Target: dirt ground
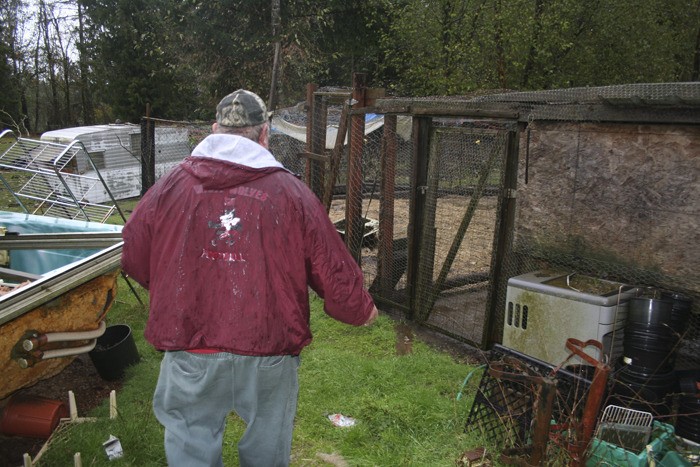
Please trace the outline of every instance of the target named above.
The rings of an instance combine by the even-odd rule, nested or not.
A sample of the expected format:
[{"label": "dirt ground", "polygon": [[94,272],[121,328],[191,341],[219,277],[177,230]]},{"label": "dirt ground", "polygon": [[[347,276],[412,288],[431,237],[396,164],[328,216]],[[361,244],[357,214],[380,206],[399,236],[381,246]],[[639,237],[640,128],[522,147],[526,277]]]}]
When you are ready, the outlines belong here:
[{"label": "dirt ground", "polygon": [[[0,403],[4,407],[10,398],[16,395],[30,395],[43,397],[64,402],[68,409],[68,390],[74,393],[79,416],[85,416],[90,410],[109,398],[110,391],[121,388],[121,381],[105,381],[99,375],[88,355],[80,355],[64,370],[55,376],[41,381],[32,386],[19,391]],[[34,458],[44,444],[46,440],[12,436],[0,435],[0,465],[11,467],[23,465],[23,454],[27,453]]]},{"label": "dirt ground", "polygon": [[[483,336],[488,294],[488,285],[485,281],[470,285],[461,286],[442,292],[437,299],[428,319],[428,324],[477,344],[483,340]],[[488,275],[490,271],[498,199],[494,196],[484,196],[480,200],[449,270],[447,279],[457,279],[473,275]],[[449,251],[452,246],[470,201],[468,196],[441,196],[437,201],[435,212],[435,244],[433,280],[437,280]],[[396,198],[394,202],[394,239],[407,236],[408,225],[409,199]],[[362,248],[362,267],[368,288],[377,274],[378,250],[374,248]],[[363,216],[373,219],[379,219],[379,201],[364,199],[362,207]],[[344,219],[345,211],[345,199],[337,199],[332,202],[329,215],[334,222]],[[405,273],[396,286],[396,290],[406,289]]]}]

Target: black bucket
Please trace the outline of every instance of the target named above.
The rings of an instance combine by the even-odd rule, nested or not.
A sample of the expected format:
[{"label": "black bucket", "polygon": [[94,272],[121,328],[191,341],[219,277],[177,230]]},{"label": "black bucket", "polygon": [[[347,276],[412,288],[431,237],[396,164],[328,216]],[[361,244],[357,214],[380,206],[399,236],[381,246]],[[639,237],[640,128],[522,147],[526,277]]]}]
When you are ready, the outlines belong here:
[{"label": "black bucket", "polygon": [[649,325],[670,325],[672,319],[673,301],[669,299],[663,299],[639,297],[634,297],[629,300],[627,321],[629,323]]},{"label": "black bucket", "polygon": [[688,394],[692,395],[696,394],[700,394],[700,368],[696,368],[694,369],[676,370],[677,385],[674,389],[675,392]]},{"label": "black bucket", "polygon": [[625,328],[623,341],[624,355],[626,363],[649,370],[645,372],[666,373],[672,371],[675,365],[676,351],[679,342],[678,335],[671,327],[665,324],[644,324],[629,322]]},{"label": "black bucket", "polygon": [[118,324],[108,327],[103,335],[98,338],[95,348],[89,354],[91,359],[101,378],[108,381],[113,381],[123,378],[126,367],[139,362],[140,358],[132,335],[131,328],[125,324]]},{"label": "black bucket", "polygon": [[656,415],[668,415],[670,411],[670,402],[667,397],[676,385],[676,373],[672,371],[667,373],[654,373],[642,368],[631,365],[624,365],[616,372],[611,391],[612,404],[639,410],[651,412]]},{"label": "black bucket", "polygon": [[670,323],[672,327],[678,334],[683,335],[687,329],[687,327],[691,313],[692,304],[693,302],[691,298],[680,293],[669,291],[667,291],[662,294],[663,299],[672,301],[671,321]]},{"label": "black bucket", "polygon": [[688,395],[680,396],[678,411],[675,428],[675,434],[695,443],[700,443],[700,416],[696,415],[700,412],[700,394]]}]

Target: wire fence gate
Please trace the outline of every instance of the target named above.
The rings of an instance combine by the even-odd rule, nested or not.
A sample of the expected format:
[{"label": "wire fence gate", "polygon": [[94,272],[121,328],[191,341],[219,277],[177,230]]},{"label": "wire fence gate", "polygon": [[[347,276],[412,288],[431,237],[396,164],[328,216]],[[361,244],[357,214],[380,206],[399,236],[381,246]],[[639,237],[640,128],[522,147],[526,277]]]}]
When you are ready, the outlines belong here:
[{"label": "wire fence gate", "polygon": [[[301,174],[324,203],[350,251],[362,267],[366,285],[384,311],[419,323],[480,347],[486,346],[491,309],[498,306],[492,285],[501,265],[499,249],[505,246],[503,238],[513,191],[507,185],[513,181],[516,160],[518,125],[511,113],[499,112],[493,115],[446,114],[418,106],[381,113],[382,126],[376,127],[376,115],[367,89],[358,86],[352,91],[309,91],[307,103],[307,144],[295,157],[288,152],[294,145],[286,136],[272,134],[271,150],[286,166]],[[505,176],[509,166],[512,176]]]}]

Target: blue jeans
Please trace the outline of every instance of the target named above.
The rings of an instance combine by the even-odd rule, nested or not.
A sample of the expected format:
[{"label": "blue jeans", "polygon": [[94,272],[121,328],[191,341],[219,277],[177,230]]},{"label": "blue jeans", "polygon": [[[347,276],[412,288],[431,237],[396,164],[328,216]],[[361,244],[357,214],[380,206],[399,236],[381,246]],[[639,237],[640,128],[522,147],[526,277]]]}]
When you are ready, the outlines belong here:
[{"label": "blue jeans", "polygon": [[222,444],[226,418],[233,409],[243,420],[247,427],[238,444],[240,466],[288,466],[290,461],[293,424],[297,405],[299,356],[285,356],[254,357],[226,353],[200,354],[178,351],[165,353],[153,401],[154,414],[165,429],[165,450],[169,466],[223,466]]}]

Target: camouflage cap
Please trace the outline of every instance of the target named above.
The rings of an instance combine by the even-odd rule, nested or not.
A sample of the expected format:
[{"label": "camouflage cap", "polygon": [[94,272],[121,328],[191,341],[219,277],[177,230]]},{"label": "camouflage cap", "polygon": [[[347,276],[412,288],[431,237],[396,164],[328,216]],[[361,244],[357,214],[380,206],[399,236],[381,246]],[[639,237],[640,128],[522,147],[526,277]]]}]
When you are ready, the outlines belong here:
[{"label": "camouflage cap", "polygon": [[258,125],[267,121],[267,110],[264,101],[257,95],[247,90],[239,89],[223,98],[217,106],[216,119],[219,125],[230,127],[245,127]]}]

